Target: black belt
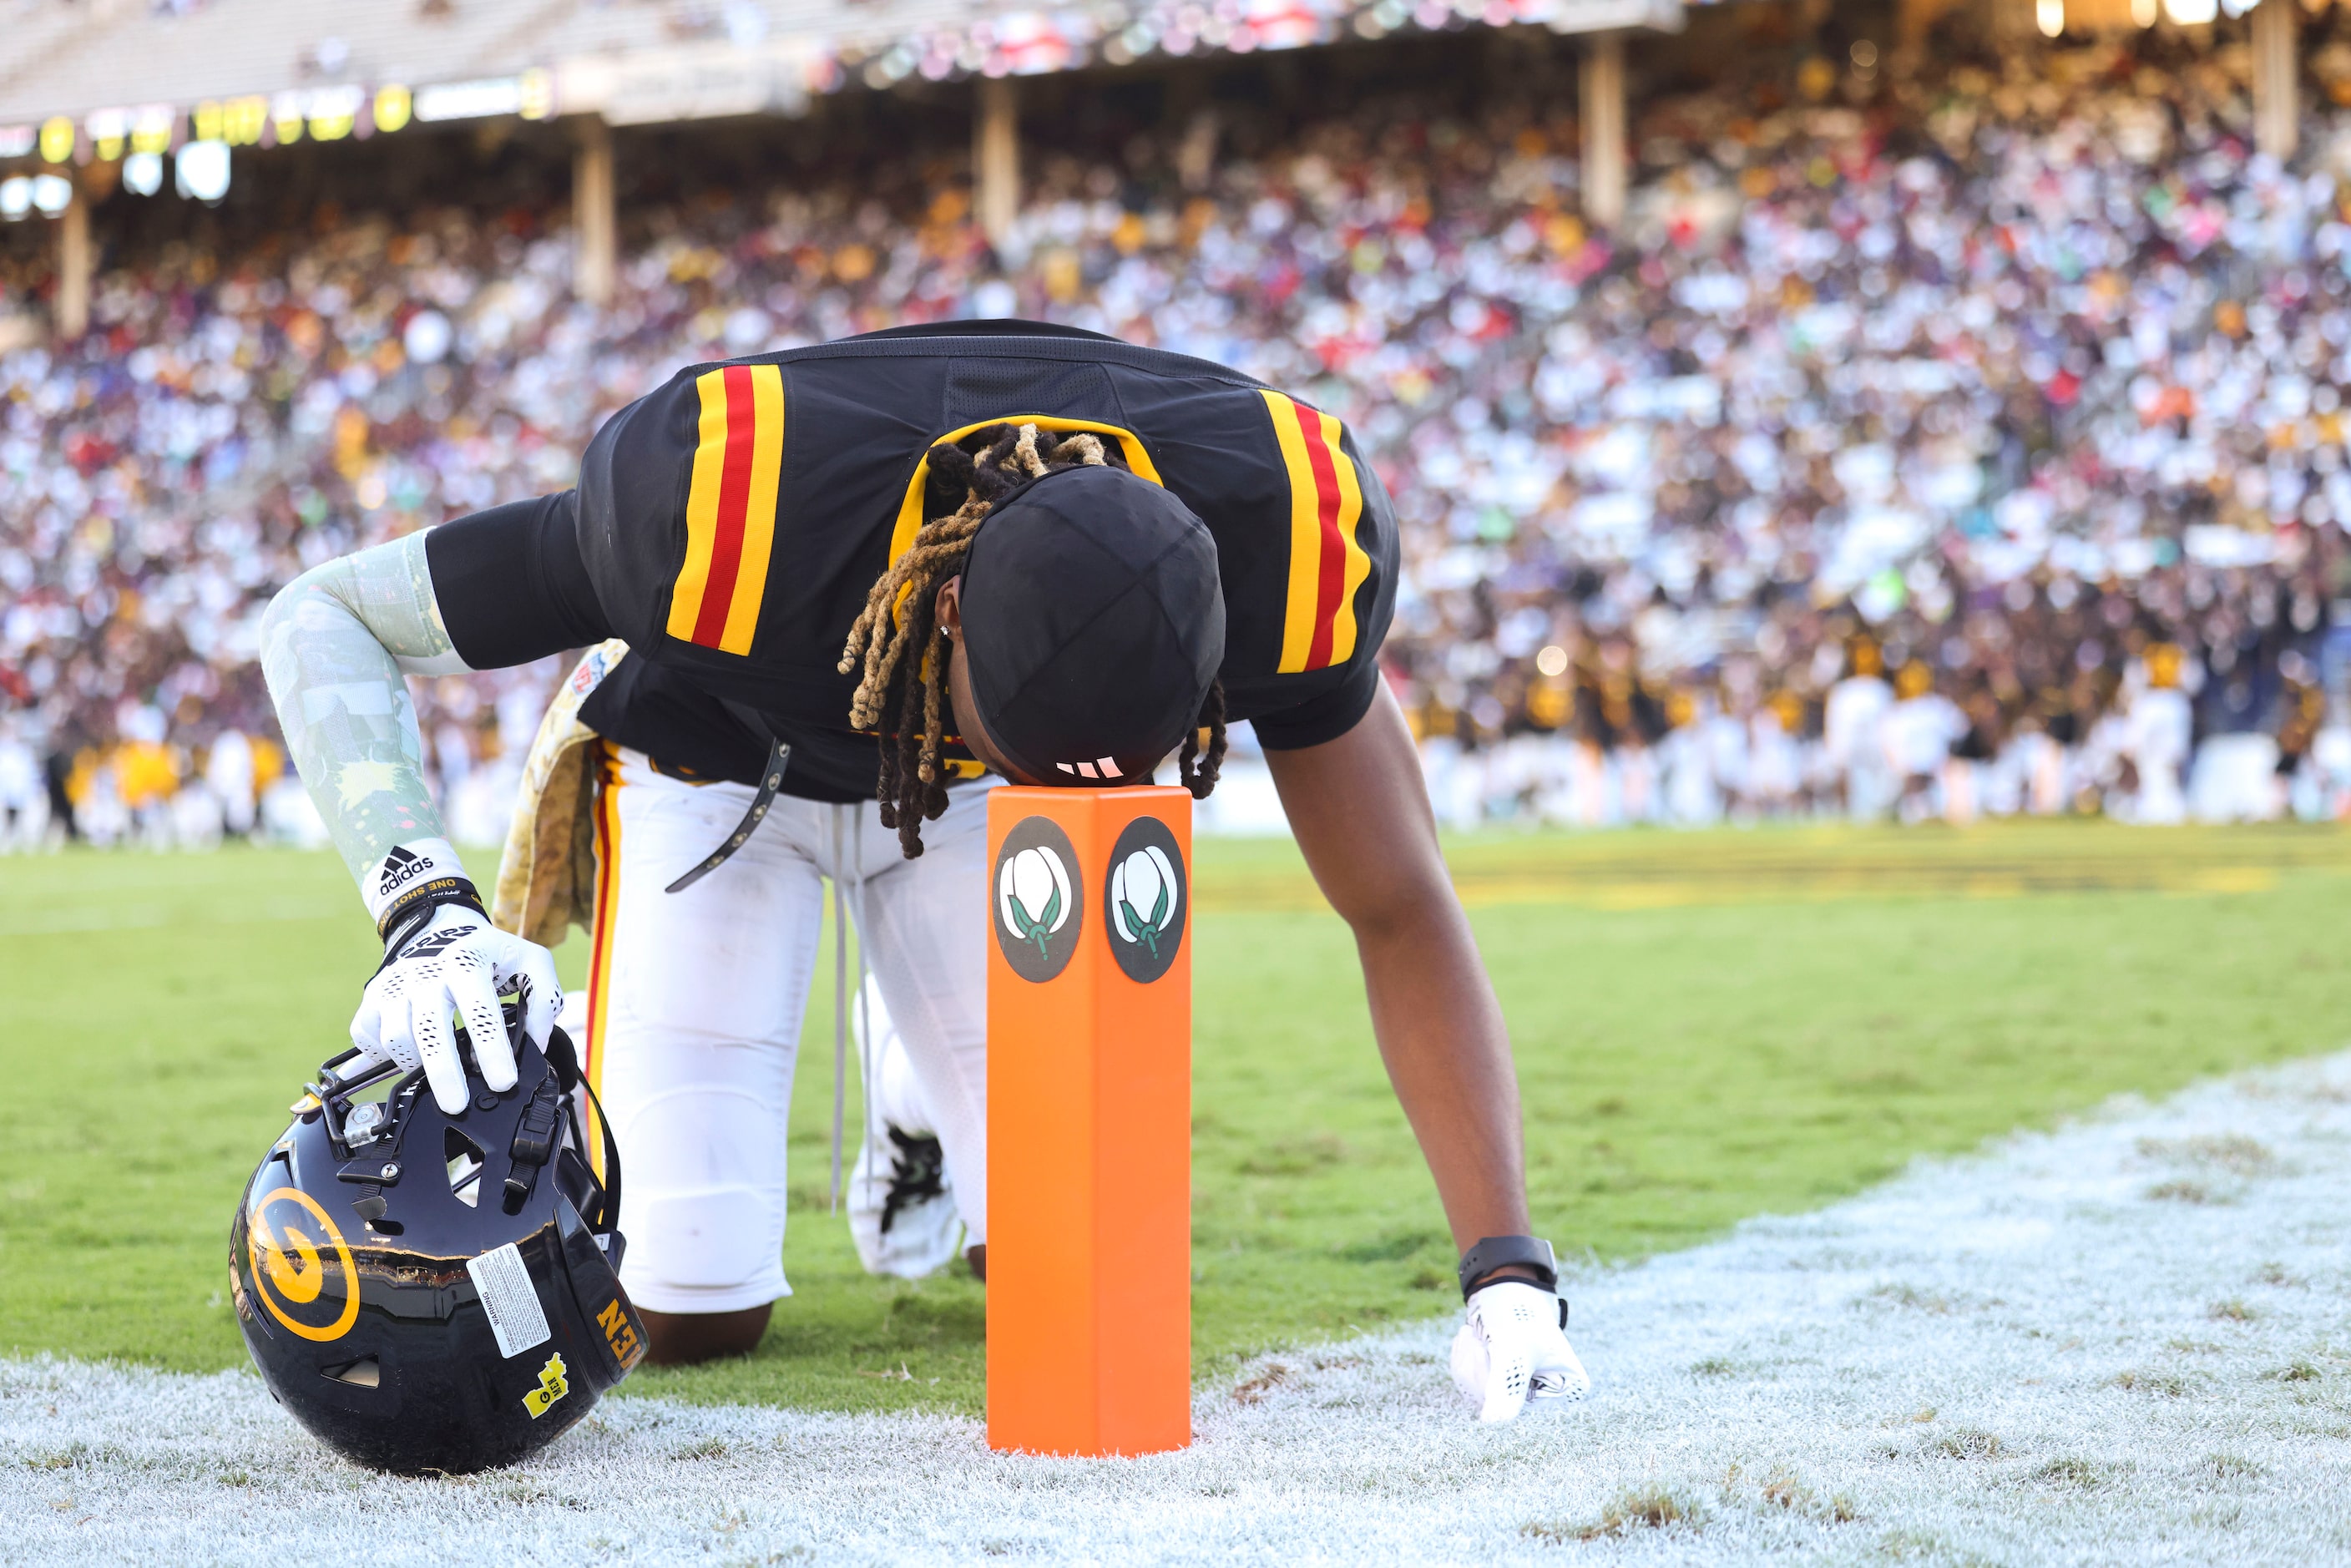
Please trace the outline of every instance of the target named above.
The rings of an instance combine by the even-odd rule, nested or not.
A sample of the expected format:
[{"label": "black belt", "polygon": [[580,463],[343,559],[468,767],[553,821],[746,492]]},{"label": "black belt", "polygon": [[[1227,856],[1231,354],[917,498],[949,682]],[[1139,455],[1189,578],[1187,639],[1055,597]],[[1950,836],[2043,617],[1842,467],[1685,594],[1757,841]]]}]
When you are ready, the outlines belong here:
[{"label": "black belt", "polygon": [[666,887],[665,893],[676,894],[688,889],[730,858],[745,843],[769,810],[781,786],[790,753],[790,746],[779,737],[772,739],[759,784],[748,809],[734,831],[712,853]]}]

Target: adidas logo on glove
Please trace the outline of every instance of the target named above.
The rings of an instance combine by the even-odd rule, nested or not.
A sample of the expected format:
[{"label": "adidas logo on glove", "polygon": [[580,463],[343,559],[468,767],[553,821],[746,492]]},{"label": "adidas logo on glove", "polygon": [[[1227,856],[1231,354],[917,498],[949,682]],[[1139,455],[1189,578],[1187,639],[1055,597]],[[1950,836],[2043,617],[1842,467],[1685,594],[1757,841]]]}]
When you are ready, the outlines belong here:
[{"label": "adidas logo on glove", "polygon": [[444,839],[426,838],[392,846],[361,883],[371,915],[381,925],[386,911],[405,896],[414,896],[419,889],[440,878],[465,878],[465,871],[455,850]]}]

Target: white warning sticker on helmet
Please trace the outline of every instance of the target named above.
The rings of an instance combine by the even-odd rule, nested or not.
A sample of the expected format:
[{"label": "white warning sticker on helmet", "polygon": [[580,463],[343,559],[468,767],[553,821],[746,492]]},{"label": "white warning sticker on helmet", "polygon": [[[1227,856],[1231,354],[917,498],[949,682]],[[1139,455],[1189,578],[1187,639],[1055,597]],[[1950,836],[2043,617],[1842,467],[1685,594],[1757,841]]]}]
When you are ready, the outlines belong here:
[{"label": "white warning sticker on helmet", "polygon": [[466,1267],[495,1334],[502,1355],[510,1359],[551,1339],[551,1332],[532,1281],[516,1245],[511,1242],[468,1260]]}]

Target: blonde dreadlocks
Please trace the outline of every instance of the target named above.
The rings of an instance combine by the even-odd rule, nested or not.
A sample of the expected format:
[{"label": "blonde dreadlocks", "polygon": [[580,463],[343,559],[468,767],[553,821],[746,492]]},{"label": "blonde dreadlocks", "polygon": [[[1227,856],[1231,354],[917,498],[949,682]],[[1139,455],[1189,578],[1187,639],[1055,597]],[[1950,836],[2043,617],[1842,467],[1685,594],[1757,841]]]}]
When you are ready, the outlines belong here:
[{"label": "blonde dreadlocks", "polygon": [[[926,456],[933,492],[964,491],[956,510],[926,520],[906,550],[876,580],[848,638],[838,671],[860,674],[850,713],[852,728],[883,731],[877,792],[883,824],[897,831],[907,859],[922,854],[921,822],[941,816],[947,802],[940,756],[945,736],[949,649],[935,609],[939,587],[963,571],[977,530],[1001,497],[1026,481],[1077,465],[1126,466],[1122,453],[1088,433],[1054,436],[1031,423],[1004,424],[977,432],[961,445],[942,443]],[[1212,791],[1227,748],[1222,686],[1212,684],[1196,730],[1186,735],[1177,763],[1182,782],[1198,799]],[[896,708],[895,732],[884,730],[884,715]]]}]

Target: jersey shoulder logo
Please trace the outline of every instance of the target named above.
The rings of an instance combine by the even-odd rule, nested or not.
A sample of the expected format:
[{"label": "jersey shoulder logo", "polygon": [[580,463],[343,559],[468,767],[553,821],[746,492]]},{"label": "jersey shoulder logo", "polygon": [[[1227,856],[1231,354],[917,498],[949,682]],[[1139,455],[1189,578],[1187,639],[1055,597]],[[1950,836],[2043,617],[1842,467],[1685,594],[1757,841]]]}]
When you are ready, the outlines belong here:
[{"label": "jersey shoulder logo", "polygon": [[1047,817],[1031,816],[1014,825],[999,850],[994,876],[993,923],[999,949],[1015,973],[1024,979],[1040,983],[1055,977],[1068,966],[1082,930],[1082,883],[1077,873],[1077,855],[1065,831]]}]

